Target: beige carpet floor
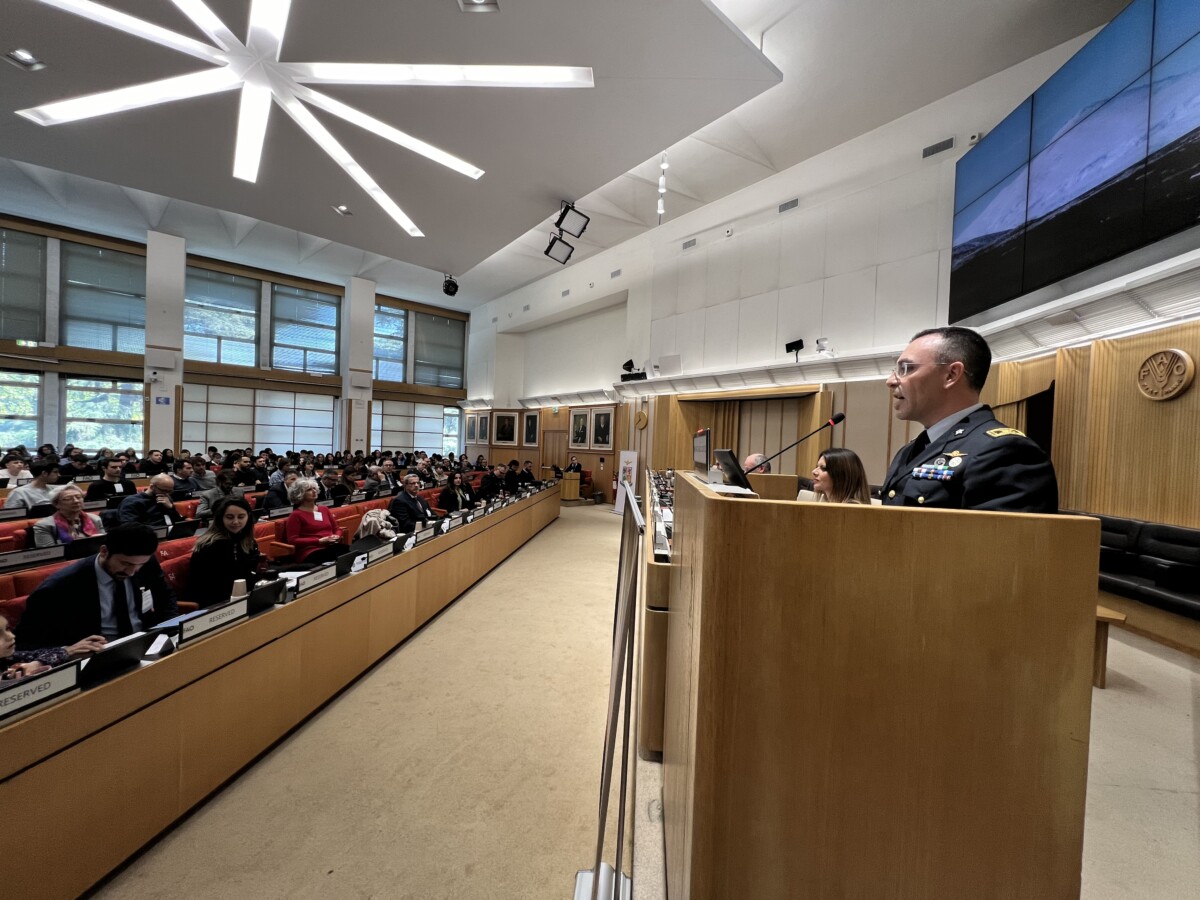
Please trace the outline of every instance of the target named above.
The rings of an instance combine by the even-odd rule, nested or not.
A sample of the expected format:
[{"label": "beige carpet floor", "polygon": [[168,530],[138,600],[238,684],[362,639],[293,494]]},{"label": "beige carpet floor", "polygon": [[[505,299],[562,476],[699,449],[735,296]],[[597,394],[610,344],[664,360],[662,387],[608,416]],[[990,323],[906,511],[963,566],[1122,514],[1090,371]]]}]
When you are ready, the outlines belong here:
[{"label": "beige carpet floor", "polygon": [[563,516],[249,769],[124,868],[95,893],[101,898],[358,897],[475,900],[572,897],[576,870],[592,867],[620,520],[606,507],[563,508]]}]

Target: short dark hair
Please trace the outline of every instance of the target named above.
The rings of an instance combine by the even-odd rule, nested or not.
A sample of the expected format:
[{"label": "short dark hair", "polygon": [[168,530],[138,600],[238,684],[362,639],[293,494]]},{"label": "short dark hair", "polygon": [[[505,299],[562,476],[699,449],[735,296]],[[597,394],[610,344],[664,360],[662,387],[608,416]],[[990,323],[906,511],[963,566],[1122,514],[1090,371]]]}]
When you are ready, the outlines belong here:
[{"label": "short dark hair", "polygon": [[178,472],[182,471],[183,466],[191,464],[191,458],[180,458],[175,460],[172,467],[174,472]]},{"label": "short dark hair", "polygon": [[33,460],[29,466],[30,475],[35,479],[44,474],[52,470],[59,470],[59,465],[57,461],[47,458]]},{"label": "short dark hair", "polygon": [[911,340],[937,334],[941,339],[941,345],[938,356],[941,365],[957,361],[962,361],[968,384],[977,392],[982,391],[990,369],[992,355],[986,340],[973,330],[956,326],[947,326],[919,331]]},{"label": "short dark hair", "polygon": [[121,525],[108,531],[104,537],[103,546],[107,548],[109,554],[119,554],[131,556],[153,555],[158,545],[158,539],[153,529],[141,523]]}]

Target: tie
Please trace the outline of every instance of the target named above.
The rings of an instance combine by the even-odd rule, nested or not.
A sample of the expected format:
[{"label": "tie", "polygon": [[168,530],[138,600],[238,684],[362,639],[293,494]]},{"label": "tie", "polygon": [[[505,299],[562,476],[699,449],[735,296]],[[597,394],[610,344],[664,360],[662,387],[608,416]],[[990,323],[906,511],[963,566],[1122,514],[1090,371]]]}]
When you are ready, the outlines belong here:
[{"label": "tie", "polygon": [[930,442],[927,431],[923,430],[919,436],[913,441],[905,458],[904,465],[906,466],[914,461],[928,446]]},{"label": "tie", "polygon": [[133,633],[133,629],[128,606],[128,593],[127,580],[113,580],[113,604],[119,637],[127,636]]}]

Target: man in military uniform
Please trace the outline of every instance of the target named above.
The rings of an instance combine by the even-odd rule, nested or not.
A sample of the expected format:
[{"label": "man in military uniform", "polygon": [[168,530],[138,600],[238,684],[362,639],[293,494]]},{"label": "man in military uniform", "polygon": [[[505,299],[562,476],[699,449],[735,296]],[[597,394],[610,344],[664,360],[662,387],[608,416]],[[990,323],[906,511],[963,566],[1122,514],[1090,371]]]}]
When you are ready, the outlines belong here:
[{"label": "man in military uniform", "polygon": [[887,381],[897,418],[921,422],[926,430],[897,453],[890,466],[883,486],[882,503],[889,505],[1056,514],[1058,507],[1057,483],[1051,462],[1039,446],[1018,430],[1006,427],[995,418],[990,408],[978,400],[991,365],[991,353],[985,340],[973,331],[958,327],[945,327],[918,332],[906,348]]}]

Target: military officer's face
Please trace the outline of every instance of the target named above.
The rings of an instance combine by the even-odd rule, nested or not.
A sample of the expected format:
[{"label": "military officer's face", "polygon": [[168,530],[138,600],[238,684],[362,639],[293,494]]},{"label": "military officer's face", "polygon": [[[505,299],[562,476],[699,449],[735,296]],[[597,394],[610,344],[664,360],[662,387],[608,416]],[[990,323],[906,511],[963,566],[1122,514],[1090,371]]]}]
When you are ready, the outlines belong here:
[{"label": "military officer's face", "polygon": [[927,335],[910,343],[899,358],[895,368],[888,378],[886,383],[892,395],[894,412],[899,419],[917,421],[927,426],[936,423],[937,417],[928,422],[925,418],[939,410],[944,401],[945,379],[945,365],[939,362],[940,335]]}]

